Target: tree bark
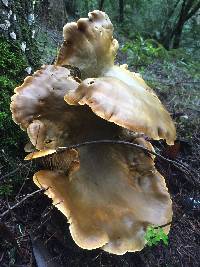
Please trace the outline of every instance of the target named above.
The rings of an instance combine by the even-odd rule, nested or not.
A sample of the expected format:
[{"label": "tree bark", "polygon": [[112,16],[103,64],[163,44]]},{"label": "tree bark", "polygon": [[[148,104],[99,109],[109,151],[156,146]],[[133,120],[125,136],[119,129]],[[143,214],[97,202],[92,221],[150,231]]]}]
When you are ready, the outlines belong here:
[{"label": "tree bark", "polygon": [[183,28],[184,24],[185,23],[181,23],[178,25],[177,26],[174,33],[173,46],[174,49],[178,48],[180,46],[180,42]]},{"label": "tree bark", "polygon": [[64,4],[67,14],[73,17],[76,17],[77,11],[77,5],[76,0],[63,0]]},{"label": "tree bark", "polygon": [[100,0],[99,5],[99,10],[101,10],[102,12],[103,8],[103,7],[105,0]]},{"label": "tree bark", "polygon": [[[173,48],[178,48],[180,45],[181,37],[184,25],[198,10],[200,7],[200,1],[188,0],[183,0],[179,14],[178,18],[175,22],[174,25],[171,26],[169,22],[171,17],[172,17],[174,12],[171,12],[167,22],[164,23],[163,31],[161,34],[160,42],[164,45],[164,47],[168,49]],[[179,1],[175,3],[175,8],[177,7],[180,2],[181,1]]]},{"label": "tree bark", "polygon": [[119,0],[119,21],[121,24],[124,20],[124,0]]},{"label": "tree bark", "polygon": [[53,29],[62,30],[63,26],[67,23],[68,17],[68,12],[69,14],[72,10],[72,2],[74,1],[56,0],[51,0],[45,1],[47,0],[41,0],[39,4],[39,17],[42,24],[44,24],[44,22],[49,28]]},{"label": "tree bark", "polygon": [[22,50],[24,55],[28,62],[32,67],[38,66],[38,50],[36,42],[34,38],[34,24],[35,18],[34,9],[31,1],[27,0],[12,0],[8,1],[0,1],[0,37],[6,40],[12,44],[13,48],[18,47]]}]

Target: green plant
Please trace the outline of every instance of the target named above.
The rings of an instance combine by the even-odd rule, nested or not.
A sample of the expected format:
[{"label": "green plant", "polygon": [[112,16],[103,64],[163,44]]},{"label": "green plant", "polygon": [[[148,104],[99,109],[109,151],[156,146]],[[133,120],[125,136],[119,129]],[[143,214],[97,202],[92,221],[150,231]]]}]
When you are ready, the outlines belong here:
[{"label": "green plant", "polygon": [[0,75],[6,75],[7,77],[8,78],[16,81],[19,82],[22,77],[25,73],[25,69],[28,65],[28,64],[20,48],[17,44],[13,43],[12,44],[6,40],[2,38],[0,38],[0,50],[1,54],[0,61]]},{"label": "green plant", "polygon": [[145,238],[147,242],[147,245],[150,246],[157,245],[161,240],[166,245],[168,245],[168,237],[165,233],[161,227],[148,226],[146,231]]},{"label": "green plant", "polygon": [[128,42],[121,48],[122,52],[126,52],[128,56],[128,63],[131,65],[144,65],[152,63],[155,58],[166,58],[168,55],[168,53],[164,47],[156,41],[152,39],[147,39],[145,40],[141,35],[137,35],[137,36],[133,42]]},{"label": "green plant", "polygon": [[11,184],[3,184],[5,185],[0,185],[0,196],[8,196],[12,194],[13,190],[13,188]]}]

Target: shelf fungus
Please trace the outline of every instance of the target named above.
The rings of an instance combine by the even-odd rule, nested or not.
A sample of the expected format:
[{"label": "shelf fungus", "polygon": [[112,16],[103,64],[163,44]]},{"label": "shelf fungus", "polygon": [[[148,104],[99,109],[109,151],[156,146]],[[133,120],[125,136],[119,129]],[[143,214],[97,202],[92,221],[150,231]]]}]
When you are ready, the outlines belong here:
[{"label": "shelf fungus", "polygon": [[[85,249],[90,249],[101,248],[108,252],[121,255],[128,251],[131,252],[141,250],[145,244],[144,235],[148,224],[161,225],[171,221],[172,213],[170,197],[167,190],[164,179],[154,167],[154,163],[152,158],[141,150],[137,148],[128,148],[121,145],[107,145],[100,144],[79,148],[79,154],[80,166],[67,173],[58,167],[57,162],[54,170],[43,169],[35,174],[33,180],[38,187],[47,189],[44,193],[53,200],[53,204],[67,217],[70,224],[69,228],[72,236],[77,245]],[[150,145],[147,141],[136,139],[134,143],[141,144],[148,149]],[[59,153],[64,153],[59,151],[53,155],[58,158]],[[62,163],[67,155],[61,155]],[[164,232],[168,233],[170,227],[166,227]],[[54,165],[54,159],[51,165]]]},{"label": "shelf fungus", "polygon": [[71,109],[64,103],[63,98],[68,88],[72,89],[78,86],[78,83],[72,77],[69,69],[62,67],[58,67],[51,65],[47,66],[44,66],[33,74],[33,76],[29,76],[25,79],[23,84],[14,90],[15,94],[11,97],[11,108],[13,119],[23,130],[27,130],[28,135],[32,143],[37,149],[54,148],[58,145],[61,145],[63,140],[65,140],[67,134],[65,130],[66,120],[70,121],[72,119],[69,115]]},{"label": "shelf fungus", "polygon": [[[94,135],[100,138],[109,138],[112,131],[112,136],[117,133],[116,127],[99,118],[86,107],[81,106],[77,107],[65,104],[64,97],[69,89],[73,91],[79,86],[80,81],[75,72],[70,66],[66,67],[62,67],[51,65],[46,65],[32,75],[26,78],[23,84],[15,89],[14,94],[11,99],[11,108],[13,120],[24,130],[26,130],[32,144],[38,149],[53,149],[57,147],[87,140]],[[93,128],[92,133],[87,129]]]},{"label": "shelf fungus", "polygon": [[64,65],[69,64],[77,67],[80,69],[83,78],[100,76],[104,70],[112,66],[113,66],[115,57],[118,49],[118,44],[117,40],[113,38],[113,26],[108,16],[103,12],[97,10],[89,13],[89,18],[82,18],[77,21],[77,23],[74,22],[66,24],[63,29],[63,33],[64,41],[59,51],[56,62],[57,65]]},{"label": "shelf fungus", "polygon": [[[148,225],[164,225],[170,222],[172,218],[172,203],[164,179],[154,166],[154,157],[140,148],[127,146],[121,144],[101,143],[81,146],[76,149],[69,149],[70,145],[97,140],[127,140],[140,145],[149,150],[153,151],[152,145],[145,140],[146,136],[153,140],[165,139],[168,144],[173,144],[176,137],[176,132],[174,124],[169,114],[154,92],[145,82],[139,74],[129,71],[127,65],[115,66],[114,61],[118,47],[118,42],[113,37],[113,26],[107,15],[100,11],[89,12],[89,18],[80,19],[76,22],[68,23],[63,30],[64,40],[57,57],[55,64],[43,66],[31,76],[27,77],[22,85],[16,88],[11,99],[11,108],[13,119],[23,130],[27,131],[30,141],[25,147],[26,151],[37,150],[29,154],[25,159],[37,161],[40,169],[33,178],[35,184],[46,189],[45,194],[51,198],[55,206],[67,217],[71,234],[76,244],[85,249],[91,249],[100,248],[108,252],[121,255],[128,251],[132,252],[140,250],[145,246],[144,235]],[[169,225],[163,230],[169,233]]]},{"label": "shelf fungus", "polygon": [[113,37],[113,26],[107,15],[103,12],[98,11],[89,12],[89,19],[80,19],[75,23],[67,23],[63,30],[64,42],[58,54],[56,65],[72,64],[79,68],[83,74],[83,78],[91,78],[85,80],[74,92],[68,91],[65,97],[66,102],[73,104],[86,104],[91,107],[94,112],[102,118],[133,131],[142,132],[146,135],[156,140],[165,139],[170,146],[174,141],[176,137],[176,131],[169,114],[153,91],[145,82],[139,74],[129,71],[127,65],[118,66],[114,64],[114,59],[118,48],[117,41]]},{"label": "shelf fungus", "polygon": [[169,114],[156,96],[148,91],[140,87],[133,87],[114,77],[103,77],[99,78],[89,78],[85,80],[74,90],[68,91],[64,98],[67,103],[75,105],[79,104],[82,105],[88,105],[95,114],[108,121],[113,122],[120,126],[136,132],[142,132],[149,137],[155,140],[166,139],[167,144],[173,144],[176,132],[173,122]]}]

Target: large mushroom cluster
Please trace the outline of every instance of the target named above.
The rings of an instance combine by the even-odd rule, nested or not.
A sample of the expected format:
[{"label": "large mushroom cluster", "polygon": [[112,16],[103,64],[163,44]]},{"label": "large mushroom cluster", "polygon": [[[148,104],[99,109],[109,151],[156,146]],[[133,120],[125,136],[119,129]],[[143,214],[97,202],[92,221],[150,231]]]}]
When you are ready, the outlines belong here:
[{"label": "large mushroom cluster", "polygon": [[[85,249],[91,249],[100,248],[111,253],[119,254],[141,250],[145,245],[144,235],[148,225],[163,225],[171,221],[172,215],[172,203],[164,179],[156,169],[154,163],[154,158],[137,147],[128,147],[121,144],[95,144],[74,149],[68,149],[57,152],[58,148],[93,140],[125,140],[142,146],[153,151],[152,145],[147,141],[145,137],[156,140],[163,139],[170,145],[174,142],[176,135],[175,128],[170,116],[154,92],[144,81],[139,74],[130,72],[125,64],[121,66],[113,64],[118,48],[118,42],[113,37],[113,26],[109,18],[104,12],[98,11],[89,12],[89,17],[65,25],[63,31],[64,40],[54,65],[46,65],[24,80],[23,84],[15,89],[11,104],[13,119],[27,133],[35,151],[29,154],[26,159],[44,158],[49,163],[34,175],[33,180],[38,187],[46,189],[45,194],[52,199],[53,203],[66,217],[69,223],[70,232],[77,245]],[[163,230],[169,233],[169,225]]]}]

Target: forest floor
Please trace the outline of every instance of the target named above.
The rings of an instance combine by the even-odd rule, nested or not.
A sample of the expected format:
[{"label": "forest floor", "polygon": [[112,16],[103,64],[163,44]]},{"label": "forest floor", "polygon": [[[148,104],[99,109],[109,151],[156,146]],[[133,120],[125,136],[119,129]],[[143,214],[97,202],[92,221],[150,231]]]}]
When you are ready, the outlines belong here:
[{"label": "forest floor", "polygon": [[[51,201],[41,193],[27,199],[19,207],[9,211],[2,219],[0,228],[4,229],[5,237],[0,247],[0,267],[14,266],[63,267],[71,266],[76,267],[110,266],[153,267],[198,267],[200,260],[200,224],[199,220],[200,210],[200,175],[200,105],[199,78],[188,72],[185,66],[178,65],[176,61],[164,63],[158,59],[142,69],[131,67],[135,72],[142,70],[142,76],[156,92],[171,114],[176,123],[177,131],[177,140],[175,146],[169,149],[162,141],[153,143],[158,153],[186,165],[188,171],[183,171],[166,162],[156,161],[157,169],[164,175],[173,203],[173,221],[169,235],[169,246],[161,244],[153,247],[146,247],[140,252],[130,253],[120,256],[109,254],[99,249],[91,251],[84,250],[76,246],[69,233],[69,226],[64,216],[51,205]],[[62,39],[61,33],[53,31],[46,31],[46,37],[41,29],[39,43],[44,63],[52,63],[57,47]],[[25,177],[23,184],[16,191],[18,201],[37,189],[32,182],[33,169],[21,162]],[[0,207],[1,214],[7,210],[9,205],[16,205],[16,196],[11,199],[5,198]],[[127,59],[125,54],[120,51],[117,61],[124,64]]]}]

